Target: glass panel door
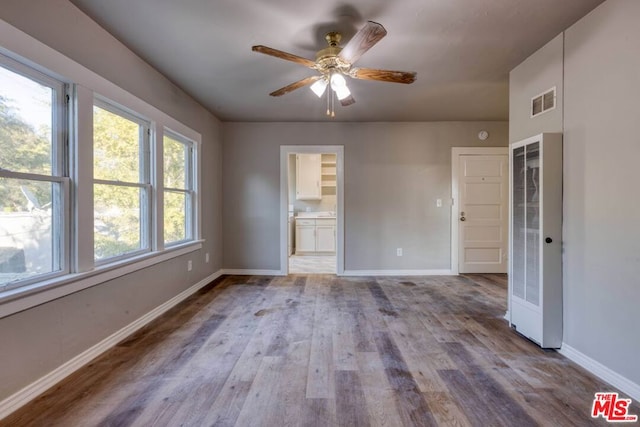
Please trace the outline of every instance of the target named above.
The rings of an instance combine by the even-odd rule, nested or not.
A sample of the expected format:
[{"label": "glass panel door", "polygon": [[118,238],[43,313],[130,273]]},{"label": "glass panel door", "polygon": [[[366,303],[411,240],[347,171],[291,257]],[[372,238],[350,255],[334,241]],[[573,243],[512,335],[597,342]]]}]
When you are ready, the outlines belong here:
[{"label": "glass panel door", "polygon": [[512,291],[514,296],[523,299],[525,298],[525,286],[526,250],[525,215],[525,184],[526,180],[525,159],[525,147],[521,147],[513,150],[512,159],[513,168],[512,209],[512,231],[513,235],[512,240]]},{"label": "glass panel door", "polygon": [[539,203],[540,177],[540,143],[537,142],[527,145],[525,158],[526,164],[526,252],[527,261],[526,264],[526,300],[535,305],[539,305],[539,285],[540,261],[539,257],[540,251],[540,226],[539,221],[540,207]]}]

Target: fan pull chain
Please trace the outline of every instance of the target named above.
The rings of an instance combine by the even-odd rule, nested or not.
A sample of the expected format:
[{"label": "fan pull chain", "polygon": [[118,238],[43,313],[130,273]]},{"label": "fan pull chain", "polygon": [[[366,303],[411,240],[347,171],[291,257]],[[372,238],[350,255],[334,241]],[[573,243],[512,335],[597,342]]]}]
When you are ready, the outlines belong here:
[{"label": "fan pull chain", "polygon": [[334,93],[333,91],[329,86],[326,91],[327,101],[327,108],[326,115],[333,118],[335,117],[335,104]]},{"label": "fan pull chain", "polygon": [[329,116],[330,116],[330,97],[331,89],[329,88],[327,88],[326,93],[327,104],[327,108],[326,115]]},{"label": "fan pull chain", "polygon": [[332,118],[335,117],[335,98],[332,92],[331,99],[331,116]]}]

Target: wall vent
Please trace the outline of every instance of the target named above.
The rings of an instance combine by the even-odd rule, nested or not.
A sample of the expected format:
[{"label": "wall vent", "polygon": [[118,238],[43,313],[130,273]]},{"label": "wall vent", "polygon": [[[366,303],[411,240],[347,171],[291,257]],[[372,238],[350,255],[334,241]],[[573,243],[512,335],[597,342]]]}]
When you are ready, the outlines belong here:
[{"label": "wall vent", "polygon": [[551,110],[553,110],[556,106],[556,86],[544,92],[531,98],[531,116],[532,118]]}]

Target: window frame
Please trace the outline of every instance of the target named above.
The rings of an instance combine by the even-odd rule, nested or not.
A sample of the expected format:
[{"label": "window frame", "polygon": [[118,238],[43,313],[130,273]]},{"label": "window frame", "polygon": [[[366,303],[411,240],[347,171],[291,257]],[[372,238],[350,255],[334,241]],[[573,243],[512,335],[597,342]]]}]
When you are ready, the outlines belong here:
[{"label": "window frame", "polygon": [[[163,169],[162,194],[163,192],[162,203],[163,221],[165,212],[164,195],[167,193],[172,193],[183,194],[187,197],[188,203],[185,215],[185,230],[186,238],[184,239],[168,242],[165,237],[164,223],[159,225],[163,228],[163,247],[169,248],[191,242],[198,238],[197,233],[197,200],[195,188],[197,180],[195,166],[197,162],[196,153],[196,142],[181,134],[165,127],[163,130],[163,137],[161,141],[163,148],[162,165]],[[164,184],[164,138],[170,138],[184,146],[187,153],[185,157],[185,188],[166,187]]]},{"label": "window frame", "polygon": [[71,224],[73,220],[71,213],[71,180],[69,176],[69,134],[68,130],[69,110],[69,88],[66,83],[32,67],[7,56],[0,52],[0,67],[48,88],[52,89],[51,120],[51,168],[50,175],[28,172],[20,172],[0,167],[0,178],[28,181],[47,182],[58,185],[59,191],[52,190],[56,194],[52,195],[52,209],[51,214],[52,236],[51,256],[53,264],[59,269],[47,273],[37,274],[24,279],[0,285],[0,293],[9,291],[70,274],[71,270]]},{"label": "window frame", "polygon": [[[94,94],[93,106],[101,109],[135,123],[139,126],[139,137],[138,141],[139,147],[139,181],[135,182],[95,178],[95,172],[92,173],[92,183],[94,189],[96,184],[120,187],[139,188],[142,192],[140,203],[140,238],[141,248],[110,257],[99,259],[95,258],[95,240],[93,245],[94,253],[94,267],[107,265],[155,251],[152,229],[153,229],[153,187],[151,179],[151,166],[152,162],[151,151],[151,132],[152,122],[141,115],[136,113],[131,110],[116,103],[101,95]],[[95,220],[95,193],[92,200],[94,220]],[[91,150],[94,154],[94,139],[92,139]]]},{"label": "window frame", "polygon": [[[40,275],[28,284],[21,282],[19,286],[0,290],[0,319],[11,315],[128,275],[190,254],[197,255],[205,243],[201,234],[202,210],[201,189],[202,134],[173,115],[166,113],[157,106],[141,99],[140,95],[128,91],[42,42],[35,39],[13,26],[0,20],[0,54],[15,61],[31,71],[39,72],[66,84],[66,95],[59,100],[66,103],[67,114],[62,123],[66,131],[65,147],[59,153],[66,164],[64,176],[68,209],[64,216],[66,228],[63,234],[68,243],[64,246],[66,259],[69,264],[68,274],[59,273],[56,277],[45,279]],[[162,220],[162,166],[161,140],[163,128],[169,128],[195,142],[194,147],[194,191],[195,203],[194,240],[168,248],[163,248],[162,227],[156,222],[152,223],[155,244],[151,251],[134,257],[104,265],[96,266],[94,261],[93,222],[93,210],[92,109],[95,96],[103,96],[117,106],[149,118],[151,122],[151,147],[153,159],[152,170],[154,221]]]}]

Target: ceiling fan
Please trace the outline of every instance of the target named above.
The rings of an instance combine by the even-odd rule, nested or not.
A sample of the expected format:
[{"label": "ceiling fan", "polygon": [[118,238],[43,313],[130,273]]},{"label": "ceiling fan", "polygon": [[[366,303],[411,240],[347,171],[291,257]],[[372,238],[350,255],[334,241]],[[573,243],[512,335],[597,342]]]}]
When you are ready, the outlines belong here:
[{"label": "ceiling fan", "polygon": [[342,36],[339,32],[329,32],[325,37],[329,46],[316,52],[316,62],[299,56],[261,45],[253,46],[253,51],[297,63],[317,71],[318,75],[307,77],[270,93],[274,97],[281,96],[299,88],[310,85],[312,90],[318,97],[322,97],[325,92],[327,93],[327,115],[336,116],[333,107],[334,101],[333,92],[343,107],[353,104],[355,100],[347,86],[345,76],[357,79],[409,84],[414,82],[416,78],[416,72],[396,71],[353,67],[354,63],[366,52],[384,37],[387,33],[384,27],[380,24],[369,20],[365,26],[358,31],[344,47],[339,47]]}]

